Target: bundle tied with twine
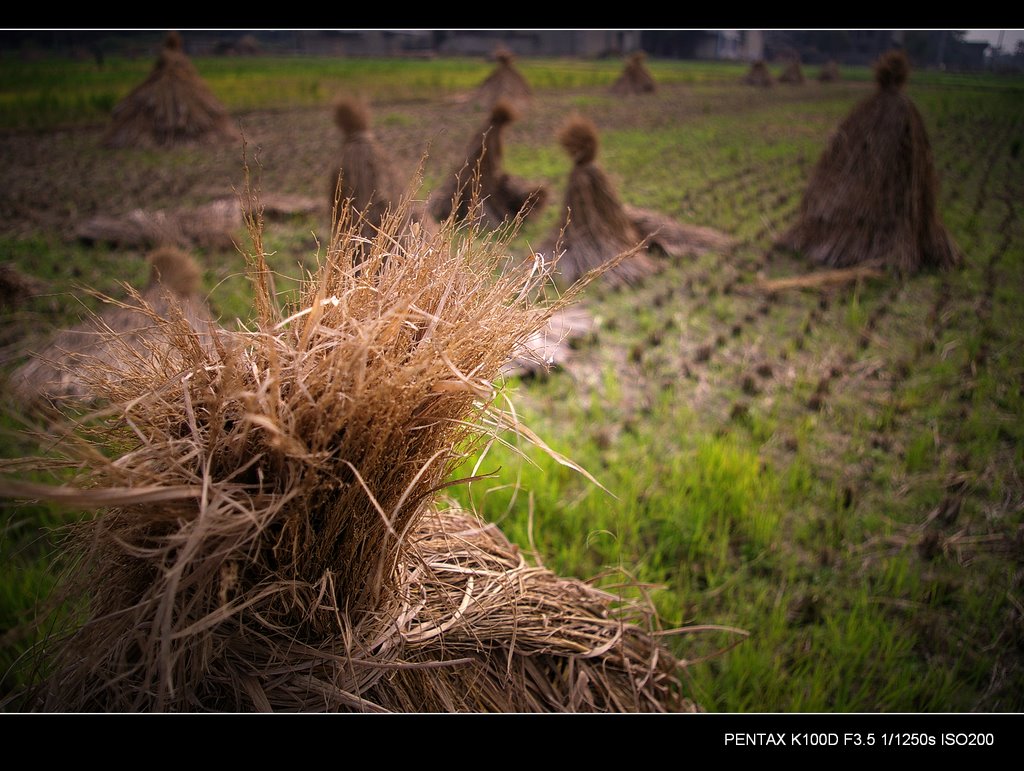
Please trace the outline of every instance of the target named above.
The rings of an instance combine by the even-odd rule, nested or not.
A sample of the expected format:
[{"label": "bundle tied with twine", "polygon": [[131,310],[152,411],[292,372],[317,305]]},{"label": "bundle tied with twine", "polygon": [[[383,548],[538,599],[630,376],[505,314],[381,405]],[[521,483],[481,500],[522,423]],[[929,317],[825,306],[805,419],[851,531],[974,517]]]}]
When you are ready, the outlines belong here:
[{"label": "bundle tied with twine", "polygon": [[471,140],[466,152],[466,161],[449,175],[448,180],[433,193],[428,204],[430,214],[440,222],[452,216],[461,221],[477,215],[488,227],[499,227],[520,216],[525,217],[539,213],[547,203],[547,186],[530,184],[504,171],[504,128],[518,118],[518,113],[509,101],[502,100],[492,110],[487,121]]},{"label": "bundle tied with twine", "polygon": [[610,88],[611,93],[620,95],[654,93],[657,89],[656,82],[645,64],[646,55],[644,51],[635,51],[628,59],[619,77]]},{"label": "bundle tied with twine", "polygon": [[898,273],[909,274],[924,268],[947,268],[959,265],[963,256],[942,222],[938,208],[938,183],[929,140],[922,116],[903,88],[910,70],[904,53],[896,50],[883,55],[875,65],[876,92],[859,103],[841,123],[815,167],[802,200],[797,221],[779,240],[782,244],[805,254],[813,262],[833,269],[862,264],[885,266]]},{"label": "bundle tied with twine", "polygon": [[466,512],[442,508],[438,496],[467,452],[508,429],[532,436],[497,404],[492,380],[531,334],[543,326],[558,306],[540,301],[549,282],[547,263],[506,264],[505,243],[448,223],[435,234],[398,239],[394,215],[359,267],[350,245],[358,238],[349,211],[295,306],[278,309],[264,255],[260,222],[251,218],[253,247],[248,259],[257,315],[251,330],[217,332],[211,347],[198,344],[199,331],[141,304],[178,357],[173,366],[146,359],[102,382],[109,407],[56,444],[78,476],[53,488],[4,477],[0,495],[45,498],[97,510],[72,540],[73,568],[60,597],[79,609],[79,623],[41,645],[47,673],[23,694],[25,708],[55,710],[280,710],[427,711],[692,710],[680,690],[681,663],[661,646],[650,606],[529,564],[495,527]]},{"label": "bundle tied with twine", "polygon": [[476,90],[476,99],[487,107],[493,107],[503,100],[519,109],[525,109],[532,98],[532,89],[528,82],[514,64],[515,56],[509,49],[500,48],[493,53],[497,63],[495,68]]},{"label": "bundle tied with twine", "polygon": [[25,405],[67,401],[89,401],[106,391],[108,380],[120,378],[120,370],[141,367],[144,372],[156,366],[171,369],[183,364],[181,346],[188,348],[197,340],[202,344],[209,344],[212,317],[201,293],[201,270],[190,255],[170,246],[153,250],[147,259],[151,269],[148,284],[140,291],[125,284],[126,298],[100,297],[109,306],[97,315],[90,315],[77,326],[59,331],[43,349],[32,353],[31,358],[11,374],[5,389]]},{"label": "bundle tied with twine", "polygon": [[150,147],[235,141],[240,139],[240,133],[226,110],[209,88],[183,50],[180,36],[173,31],[168,36],[150,75],[113,108],[111,124],[104,137],[103,144],[111,148],[134,147]]}]

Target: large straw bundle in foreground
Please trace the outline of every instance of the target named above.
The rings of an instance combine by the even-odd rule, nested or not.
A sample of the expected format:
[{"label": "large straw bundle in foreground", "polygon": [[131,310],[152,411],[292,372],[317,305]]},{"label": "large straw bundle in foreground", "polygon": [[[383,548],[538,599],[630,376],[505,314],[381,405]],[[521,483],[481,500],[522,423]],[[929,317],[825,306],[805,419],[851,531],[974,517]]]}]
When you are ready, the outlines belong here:
[{"label": "large straw bundle in foreground", "polygon": [[758,87],[770,87],[774,85],[774,80],[766,63],[762,60],[754,61],[748,73],[744,76],[743,81],[745,84]]},{"label": "large straw bundle in foreground", "polygon": [[656,82],[644,63],[646,56],[644,51],[635,51],[628,59],[620,76],[610,88],[611,93],[620,95],[654,93],[657,88]]},{"label": "large straw bundle in foreground", "polygon": [[779,82],[792,85],[803,85],[805,81],[803,70],[799,58],[793,58],[788,61],[779,77]]},{"label": "large straw bundle in foreground", "polygon": [[[538,213],[547,202],[547,188],[543,185],[533,185],[505,172],[503,164],[503,129],[519,116],[509,102],[502,100],[493,108],[487,121],[474,136],[467,149],[466,161],[449,175],[447,183],[435,190],[428,205],[430,213],[436,220],[443,221],[454,215],[457,220],[465,220],[474,209],[489,227],[497,227],[520,215],[524,217]],[[474,207],[474,200],[480,200],[481,207]]]},{"label": "large straw bundle in foreground", "polygon": [[[212,318],[201,295],[201,274],[199,268],[189,255],[169,247],[156,250],[149,256],[150,278],[147,287],[140,293],[131,290],[127,299],[117,302],[98,316],[88,319],[78,326],[59,332],[45,349],[33,354],[33,358],[12,373],[6,388],[25,404],[32,404],[37,401],[88,400],[106,389],[105,381],[118,379],[120,371],[137,367],[170,366],[179,361],[177,347],[165,339],[169,331],[187,336],[190,342],[207,340]],[[152,313],[174,321],[168,325],[153,322]]]},{"label": "large straw bundle in foreground", "polygon": [[111,125],[102,142],[109,147],[147,147],[237,140],[240,135],[228,113],[212,93],[182,49],[180,36],[173,32],[168,37],[151,74],[114,107]]},{"label": "large straw bundle in foreground", "polygon": [[878,87],[875,93],[858,104],[837,129],[815,168],[803,197],[797,222],[782,238],[780,242],[807,255],[812,261],[828,267],[844,267],[875,261],[902,273],[911,273],[925,267],[943,268],[958,265],[963,256],[941,221],[937,204],[938,183],[927,132],[921,115],[903,89],[910,67],[903,52],[891,52],[882,56],[876,65],[875,75]]},{"label": "large straw bundle in foreground", "polygon": [[47,489],[8,479],[0,483],[2,495],[48,497],[99,510],[75,540],[76,569],[65,590],[80,606],[81,624],[47,645],[49,673],[25,695],[27,707],[63,710],[421,710],[640,710],[693,709],[679,692],[680,663],[657,643],[646,607],[529,564],[496,528],[462,512],[439,509],[437,495],[465,450],[513,421],[495,409],[492,379],[553,310],[530,304],[547,280],[542,261],[498,275],[505,245],[447,225],[437,234],[375,242],[357,269],[351,227],[335,239],[295,308],[277,309],[257,227],[250,263],[257,317],[250,332],[219,332],[211,349],[193,344],[154,312],[153,322],[179,354],[173,367],[150,359],[104,389],[111,407],[98,417],[109,458],[87,441],[78,453],[70,439],[60,446],[83,471],[73,485]]},{"label": "large straw bundle in foreground", "polygon": [[503,48],[495,51],[496,67],[476,90],[476,99],[487,107],[492,107],[503,100],[519,109],[525,109],[532,97],[532,89],[524,77],[514,65],[515,58],[512,52]]}]

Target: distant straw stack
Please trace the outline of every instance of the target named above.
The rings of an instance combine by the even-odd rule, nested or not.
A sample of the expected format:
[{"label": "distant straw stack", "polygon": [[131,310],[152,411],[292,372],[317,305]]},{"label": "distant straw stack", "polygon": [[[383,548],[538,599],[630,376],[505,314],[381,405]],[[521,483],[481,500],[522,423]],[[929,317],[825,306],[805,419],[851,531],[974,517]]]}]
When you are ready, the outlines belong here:
[{"label": "distant straw stack", "polygon": [[[329,210],[336,215],[343,207],[341,203],[348,200],[352,213],[359,221],[359,235],[368,241],[376,237],[388,212],[396,208],[405,186],[394,164],[370,130],[370,111],[367,105],[355,99],[346,99],[338,102],[335,108],[335,123],[344,135],[339,164],[331,171],[329,191]],[[338,224],[335,215],[334,226]]]},{"label": "distant straw stack", "polygon": [[609,89],[611,93],[619,95],[654,93],[657,89],[656,82],[645,64],[646,54],[643,50],[632,53],[628,59],[620,76]]},{"label": "distant straw stack", "polygon": [[494,54],[497,64],[495,68],[476,90],[476,99],[489,109],[503,100],[519,110],[525,109],[531,100],[533,93],[530,85],[514,64],[515,56],[509,49],[499,48]]},{"label": "distant straw stack", "polygon": [[578,115],[569,118],[559,132],[559,141],[574,163],[567,185],[561,219],[541,247],[543,253],[553,255],[561,250],[557,268],[564,281],[571,283],[592,270],[599,268],[623,253],[633,253],[603,273],[604,280],[612,286],[638,283],[661,269],[661,264],[652,257],[654,249],[670,257],[727,249],[735,243],[733,238],[711,228],[680,223],[662,214],[622,203],[611,177],[596,163],[598,140],[597,129],[591,121]]},{"label": "distant straw stack", "polygon": [[774,86],[774,80],[766,63],[762,60],[758,60],[753,63],[748,73],[743,77],[743,82],[748,85],[766,88]]},{"label": "distant straw stack", "polygon": [[113,108],[111,125],[102,140],[105,146],[114,148],[133,147],[159,147],[177,145],[237,141],[240,133],[226,110],[214,95],[183,51],[180,35],[173,32],[168,34],[165,44],[150,75]]},{"label": "distant straw stack", "polygon": [[[156,250],[149,256],[150,280],[141,294],[132,290],[127,298],[77,326],[59,332],[49,345],[12,373],[6,388],[25,404],[67,401],[90,401],[105,390],[108,380],[116,380],[130,368],[150,366],[158,362],[167,367],[178,360],[178,344],[191,345],[209,342],[209,328],[212,318],[200,293],[201,271],[190,256],[171,247]],[[183,337],[173,345],[163,338],[170,331]],[[170,321],[155,324],[153,314]]]},{"label": "distant straw stack", "polygon": [[903,89],[910,66],[903,52],[893,51],[883,55],[875,65],[876,92],[858,104],[836,130],[816,166],[804,194],[796,223],[780,238],[781,243],[805,254],[811,261],[833,269],[868,263],[887,265],[896,273],[911,274],[923,268],[946,268],[960,265],[963,256],[942,222],[938,208],[938,184],[930,144],[922,116]]},{"label": "distant straw stack", "polygon": [[488,227],[498,227],[521,214],[525,217],[539,213],[547,202],[546,186],[530,184],[506,172],[503,161],[504,150],[503,133],[506,126],[519,117],[510,103],[503,100],[494,107],[486,123],[474,136],[467,149],[465,163],[450,174],[447,181],[434,192],[428,205],[431,216],[440,221],[453,215],[460,222],[475,212]]},{"label": "distant straw stack", "polygon": [[838,63],[834,60],[830,60],[822,65],[818,78],[820,82],[825,83],[836,82],[840,80],[840,75]]},{"label": "distant straw stack", "polygon": [[785,66],[782,73],[779,77],[779,82],[791,85],[804,85],[805,79],[802,67],[799,58],[791,58]]}]

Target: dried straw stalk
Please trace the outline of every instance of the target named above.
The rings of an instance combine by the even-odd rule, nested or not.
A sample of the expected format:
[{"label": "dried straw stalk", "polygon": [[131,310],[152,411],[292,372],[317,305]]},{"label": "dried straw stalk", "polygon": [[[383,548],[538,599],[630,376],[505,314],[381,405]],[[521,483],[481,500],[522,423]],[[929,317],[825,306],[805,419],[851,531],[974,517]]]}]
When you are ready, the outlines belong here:
[{"label": "dried straw stalk", "polygon": [[680,662],[656,643],[650,609],[526,563],[496,529],[462,513],[438,510],[437,494],[468,450],[510,426],[530,434],[495,407],[494,376],[557,307],[535,304],[550,280],[543,262],[509,267],[504,242],[447,224],[436,234],[397,237],[399,214],[389,217],[358,268],[353,246],[360,241],[350,211],[295,307],[279,309],[269,284],[260,224],[254,216],[249,271],[255,292],[256,321],[251,331],[221,331],[206,348],[180,314],[167,319],[149,309],[155,332],[178,354],[174,366],[152,359],[134,360],[127,342],[117,379],[102,379],[109,407],[59,445],[80,476],[56,489],[9,479],[0,484],[0,495],[44,497],[98,510],[73,541],[74,566],[62,596],[78,604],[83,622],[42,646],[49,673],[25,695],[27,708],[65,710],[653,710],[694,708],[679,692]]}]

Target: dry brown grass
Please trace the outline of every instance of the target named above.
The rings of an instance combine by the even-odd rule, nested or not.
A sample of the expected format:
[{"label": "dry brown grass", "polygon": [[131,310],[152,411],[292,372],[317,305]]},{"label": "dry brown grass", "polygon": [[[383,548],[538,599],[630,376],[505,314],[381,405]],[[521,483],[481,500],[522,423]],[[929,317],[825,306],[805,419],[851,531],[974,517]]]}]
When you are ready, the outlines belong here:
[{"label": "dry brown grass", "polygon": [[111,124],[102,143],[108,147],[155,147],[171,145],[234,141],[240,140],[240,133],[226,110],[214,96],[182,49],[180,36],[176,33],[170,33],[150,75],[114,107]]},{"label": "dry brown grass", "polygon": [[348,211],[294,307],[278,308],[263,250],[261,222],[252,214],[249,273],[255,292],[255,319],[250,330],[218,331],[209,347],[181,314],[145,310],[156,335],[175,357],[137,358],[125,339],[115,378],[100,378],[107,409],[69,430],[57,449],[79,473],[72,482],[52,488],[4,478],[0,495],[48,498],[96,510],[71,543],[74,568],[60,594],[81,609],[80,623],[46,640],[39,652],[50,672],[23,695],[25,708],[55,710],[356,710],[478,711],[694,709],[679,691],[680,662],[659,645],[650,607],[529,564],[495,527],[459,511],[441,510],[438,494],[468,450],[509,430],[532,436],[497,404],[493,379],[559,306],[544,301],[550,277],[543,261],[509,264],[505,243],[448,222],[436,233],[398,234],[401,211],[389,216],[359,264],[354,245],[362,241]]},{"label": "dry brown grass", "polygon": [[804,253],[810,260],[825,266],[839,268],[876,261],[906,275],[927,267],[946,268],[961,264],[962,254],[942,223],[937,204],[938,183],[930,143],[922,116],[903,89],[910,67],[903,53],[894,51],[882,56],[876,65],[877,92],[859,103],[837,129],[815,167],[801,203],[798,220],[780,240],[785,245]]}]

